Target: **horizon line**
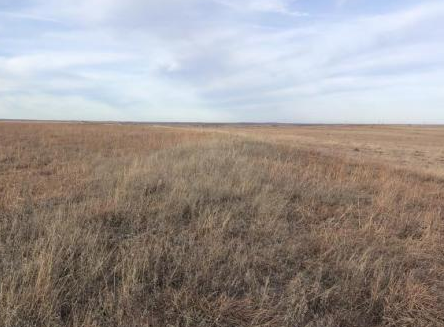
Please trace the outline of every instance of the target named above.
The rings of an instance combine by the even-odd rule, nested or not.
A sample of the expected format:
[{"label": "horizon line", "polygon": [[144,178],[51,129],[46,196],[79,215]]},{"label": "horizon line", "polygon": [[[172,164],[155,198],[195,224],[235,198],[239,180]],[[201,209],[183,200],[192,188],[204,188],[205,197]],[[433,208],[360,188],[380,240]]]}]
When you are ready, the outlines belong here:
[{"label": "horizon line", "polygon": [[271,121],[257,122],[246,121],[230,122],[216,121],[212,122],[194,121],[149,121],[101,120],[88,120],[74,119],[70,120],[54,119],[14,119],[0,118],[0,122],[13,122],[58,123],[98,124],[111,124],[142,125],[146,124],[147,125],[264,125],[269,126],[273,125],[290,126],[444,126],[444,122],[442,123],[386,123],[382,122],[374,123],[365,123],[349,122],[337,123],[315,122],[308,123],[296,122],[275,122]]}]

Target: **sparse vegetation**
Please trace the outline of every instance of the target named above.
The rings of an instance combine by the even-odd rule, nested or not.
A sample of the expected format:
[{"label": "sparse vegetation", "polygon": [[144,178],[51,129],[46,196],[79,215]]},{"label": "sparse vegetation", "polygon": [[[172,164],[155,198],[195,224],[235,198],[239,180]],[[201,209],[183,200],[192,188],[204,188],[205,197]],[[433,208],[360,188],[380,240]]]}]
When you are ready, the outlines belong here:
[{"label": "sparse vegetation", "polygon": [[233,132],[219,133],[203,128],[110,125],[2,123],[0,127],[0,327],[42,326],[308,326],[312,327],[399,326],[444,326],[444,241],[443,218],[444,182],[440,175],[396,168],[386,162],[372,163],[271,138],[267,142],[246,131],[247,137]]}]

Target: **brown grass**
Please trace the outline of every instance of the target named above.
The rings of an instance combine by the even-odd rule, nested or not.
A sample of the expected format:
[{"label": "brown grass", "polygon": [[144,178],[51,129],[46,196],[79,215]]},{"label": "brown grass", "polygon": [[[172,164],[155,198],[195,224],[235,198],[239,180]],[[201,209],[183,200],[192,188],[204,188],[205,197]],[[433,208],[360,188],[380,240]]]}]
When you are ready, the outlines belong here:
[{"label": "brown grass", "polygon": [[0,123],[0,326],[299,326],[322,327],[345,326],[444,326],[444,267],[443,218],[444,182],[439,176],[395,168],[384,162],[372,163],[285,142],[239,136],[234,133],[216,133],[205,130],[143,126]]},{"label": "brown grass", "polygon": [[356,126],[350,125],[328,126],[276,126],[240,126],[236,127],[226,126],[215,131],[251,137],[269,142],[298,145],[299,148],[312,149],[331,155],[341,155],[355,160],[360,159],[366,162],[378,163],[382,161],[397,167],[444,176],[444,150],[443,146],[444,126],[412,126],[392,125]]}]

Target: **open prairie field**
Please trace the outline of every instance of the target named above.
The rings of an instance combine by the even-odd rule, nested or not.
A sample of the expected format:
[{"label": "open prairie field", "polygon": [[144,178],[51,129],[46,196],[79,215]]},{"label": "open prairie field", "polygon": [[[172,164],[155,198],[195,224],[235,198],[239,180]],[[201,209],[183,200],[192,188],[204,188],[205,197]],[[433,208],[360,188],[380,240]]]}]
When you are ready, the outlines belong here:
[{"label": "open prairie field", "polygon": [[0,123],[0,327],[55,326],[166,326],[213,327],[305,326],[309,327],[444,326],[444,147],[444,127],[302,126],[224,126],[218,127],[88,124],[12,123]]},{"label": "open prairie field", "polygon": [[382,161],[389,162],[392,166],[401,167],[407,167],[412,170],[444,175],[444,126],[380,126],[376,125],[334,126],[325,125],[311,126],[300,126],[282,125],[278,127],[258,125],[249,127],[245,126],[231,127],[225,126],[224,130],[246,136],[251,136],[266,141],[291,144],[308,149],[314,149],[328,154],[341,155],[351,158],[376,163]]}]

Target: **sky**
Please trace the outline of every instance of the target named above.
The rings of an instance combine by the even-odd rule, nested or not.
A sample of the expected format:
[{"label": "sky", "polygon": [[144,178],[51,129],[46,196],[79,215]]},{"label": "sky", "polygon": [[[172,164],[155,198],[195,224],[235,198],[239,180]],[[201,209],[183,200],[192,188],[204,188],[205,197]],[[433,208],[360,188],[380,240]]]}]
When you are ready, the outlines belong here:
[{"label": "sky", "polygon": [[158,121],[327,123],[444,123],[444,0],[166,0],[0,0],[0,118],[15,119]]}]

